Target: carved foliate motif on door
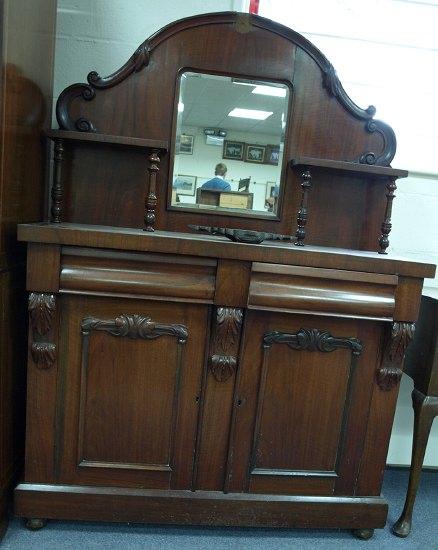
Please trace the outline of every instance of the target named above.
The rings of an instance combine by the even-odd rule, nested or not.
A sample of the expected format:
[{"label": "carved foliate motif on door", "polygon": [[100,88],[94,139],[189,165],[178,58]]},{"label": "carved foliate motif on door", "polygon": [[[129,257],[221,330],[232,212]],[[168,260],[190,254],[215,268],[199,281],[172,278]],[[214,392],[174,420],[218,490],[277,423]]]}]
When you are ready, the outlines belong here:
[{"label": "carved foliate motif on door", "polygon": [[329,332],[316,329],[301,328],[297,333],[288,333],[277,331],[272,331],[265,334],[263,340],[263,348],[270,348],[274,343],[283,343],[287,345],[292,349],[299,350],[326,352],[331,352],[337,349],[350,349],[354,355],[360,355],[363,348],[362,343],[358,339],[351,337],[334,337]]},{"label": "carved foliate motif on door", "polygon": [[120,316],[109,320],[90,317],[82,319],[81,329],[83,336],[88,336],[92,330],[104,331],[114,336],[145,339],[153,339],[165,335],[177,337],[179,343],[183,344],[186,343],[188,336],[187,328],[183,325],[179,324],[162,324],[154,322],[150,317],[134,314],[121,314]]}]

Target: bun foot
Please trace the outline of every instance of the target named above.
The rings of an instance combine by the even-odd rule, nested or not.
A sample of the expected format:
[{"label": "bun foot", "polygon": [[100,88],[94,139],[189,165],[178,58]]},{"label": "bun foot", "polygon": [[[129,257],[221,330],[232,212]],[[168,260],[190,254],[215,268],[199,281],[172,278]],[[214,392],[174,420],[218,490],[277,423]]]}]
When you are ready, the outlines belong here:
[{"label": "bun foot", "polygon": [[35,531],[39,530],[46,526],[47,521],[44,519],[34,518],[30,518],[26,520],[25,525],[28,530]]},{"label": "bun foot", "polygon": [[359,539],[364,540],[368,540],[372,537],[374,533],[374,529],[357,529],[352,531],[353,536]]},{"label": "bun foot", "polygon": [[404,519],[401,517],[393,526],[392,530],[393,534],[397,536],[402,538],[406,538],[410,533],[411,529],[411,521],[409,520]]}]

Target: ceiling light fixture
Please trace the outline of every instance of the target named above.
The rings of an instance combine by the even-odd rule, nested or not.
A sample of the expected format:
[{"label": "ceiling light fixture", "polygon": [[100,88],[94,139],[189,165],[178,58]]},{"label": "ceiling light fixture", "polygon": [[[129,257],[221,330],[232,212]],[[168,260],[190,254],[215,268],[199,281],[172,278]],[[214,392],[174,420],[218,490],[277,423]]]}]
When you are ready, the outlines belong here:
[{"label": "ceiling light fixture", "polygon": [[242,108],[235,108],[227,114],[229,115],[227,116],[232,117],[245,118],[257,120],[265,120],[274,113],[272,111],[268,111],[248,109]]},{"label": "ceiling light fixture", "polygon": [[258,85],[252,91],[253,94],[265,95],[266,96],[280,97],[285,98],[286,96],[286,89],[284,88],[270,86]]}]

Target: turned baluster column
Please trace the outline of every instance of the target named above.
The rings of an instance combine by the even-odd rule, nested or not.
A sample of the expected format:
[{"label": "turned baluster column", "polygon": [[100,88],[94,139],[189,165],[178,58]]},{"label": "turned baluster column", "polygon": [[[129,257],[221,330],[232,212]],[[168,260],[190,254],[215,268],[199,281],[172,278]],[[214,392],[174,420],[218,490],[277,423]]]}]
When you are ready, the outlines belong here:
[{"label": "turned baluster column", "polygon": [[153,150],[148,159],[149,161],[148,173],[149,171],[149,188],[145,203],[145,231],[153,232],[156,218],[155,212],[157,203],[156,189],[157,175],[159,171],[159,167],[160,159],[156,150]]},{"label": "turned baluster column", "polygon": [[53,183],[51,191],[51,221],[55,223],[60,223],[62,214],[63,193],[62,174],[62,166],[64,159],[64,144],[62,139],[56,139],[54,142],[54,162]]},{"label": "turned baluster column", "polygon": [[381,227],[381,235],[379,241],[380,250],[379,251],[380,254],[387,254],[386,250],[389,245],[389,239],[388,237],[392,227],[391,219],[392,213],[392,206],[395,195],[395,191],[397,188],[395,179],[390,179],[386,186],[387,190],[386,196],[387,198],[384,220]]},{"label": "turned baluster column", "polygon": [[297,228],[295,236],[297,240],[294,244],[297,246],[304,246],[304,241],[306,234],[305,228],[307,221],[307,212],[308,194],[312,186],[312,177],[310,171],[307,169],[302,172],[301,177],[301,184],[302,192],[300,208],[299,208],[297,216]]}]

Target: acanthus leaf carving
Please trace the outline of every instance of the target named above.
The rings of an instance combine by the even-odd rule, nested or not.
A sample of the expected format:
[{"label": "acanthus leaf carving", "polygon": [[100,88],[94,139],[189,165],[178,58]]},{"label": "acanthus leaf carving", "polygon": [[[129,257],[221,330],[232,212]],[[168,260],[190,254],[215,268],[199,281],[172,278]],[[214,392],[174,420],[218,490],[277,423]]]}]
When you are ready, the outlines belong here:
[{"label": "acanthus leaf carving", "polygon": [[229,348],[235,346],[239,336],[241,328],[243,316],[243,312],[241,308],[223,307],[218,307],[217,310],[216,326],[215,341],[216,346],[219,351],[225,354]]},{"label": "acanthus leaf carving", "polygon": [[321,331],[315,328],[309,329],[305,328],[301,328],[297,333],[289,333],[278,331],[273,331],[265,333],[263,340],[263,348],[270,348],[274,343],[283,343],[287,345],[292,349],[306,351],[332,352],[338,349],[349,349],[355,355],[361,355],[363,348],[361,341],[356,338],[350,337],[334,337],[327,331]]},{"label": "acanthus leaf carving", "polygon": [[225,382],[235,373],[237,365],[237,358],[233,356],[217,355],[216,354],[211,357],[210,362],[210,368],[211,372],[215,379],[219,382]]},{"label": "acanthus leaf carving", "polygon": [[54,294],[38,293],[31,292],[29,296],[29,301],[28,306],[33,332],[42,337],[50,331],[52,325],[55,309],[55,298]]},{"label": "acanthus leaf carving", "polygon": [[127,337],[133,339],[141,338],[142,339],[152,339],[167,335],[172,336],[177,338],[179,343],[183,344],[186,343],[188,336],[188,330],[184,325],[178,324],[162,324],[152,321],[150,317],[134,314],[121,314],[120,316],[109,320],[90,317],[82,319],[81,330],[83,335],[89,335],[92,330],[104,331],[114,336],[121,337]]},{"label": "acanthus leaf carving", "polygon": [[393,322],[391,329],[391,333],[383,357],[382,365],[377,372],[377,382],[381,390],[385,391],[389,391],[398,385],[402,376],[402,366],[406,350],[414,335],[415,331],[415,323],[401,322]]},{"label": "acanthus leaf carving", "polygon": [[47,369],[51,367],[54,363],[56,358],[56,346],[54,343],[46,342],[33,342],[31,345],[31,352],[32,358],[37,367],[43,369]]}]

